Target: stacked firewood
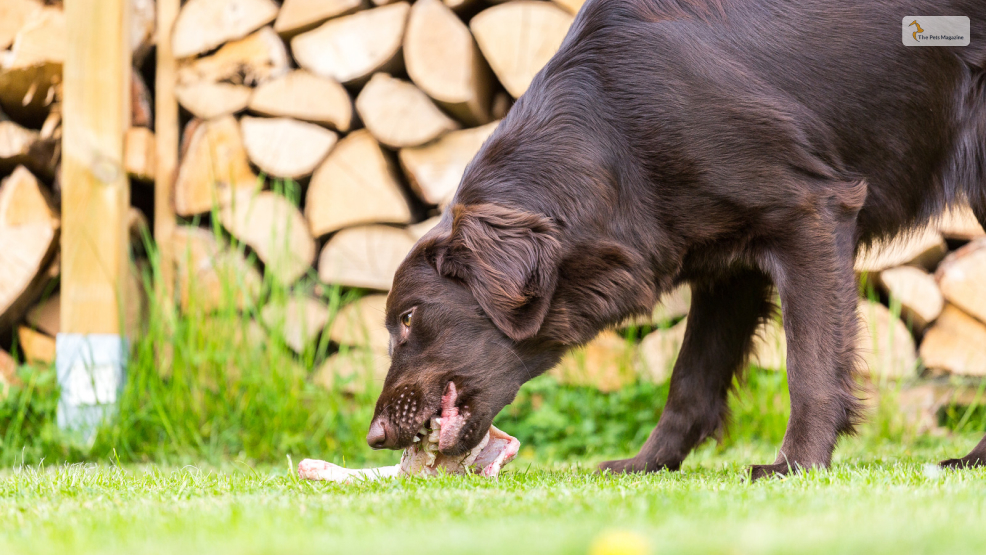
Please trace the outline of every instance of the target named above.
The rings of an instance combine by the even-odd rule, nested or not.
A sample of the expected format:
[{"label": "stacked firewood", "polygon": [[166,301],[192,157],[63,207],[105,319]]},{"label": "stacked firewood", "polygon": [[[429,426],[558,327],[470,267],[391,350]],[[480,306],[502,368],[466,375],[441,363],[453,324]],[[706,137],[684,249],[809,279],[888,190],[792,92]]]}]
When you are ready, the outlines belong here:
[{"label": "stacked firewood", "polygon": [[[522,1],[490,4],[483,1],[286,0],[280,5],[270,0],[188,0],[180,10],[172,37],[172,49],[177,59],[176,94],[185,116],[180,166],[174,187],[174,208],[185,224],[214,217],[231,239],[244,243],[271,277],[302,291],[310,281],[385,292],[397,267],[417,238],[429,229],[453,193],[466,166],[515,100],[558,48],[582,2]],[[356,332],[379,324],[383,297],[374,294],[343,310],[327,331],[333,343],[353,346],[346,358],[331,356],[318,376],[328,385],[336,374],[352,374],[353,360],[363,357],[380,372],[385,369],[386,334]],[[260,291],[261,274],[205,231],[181,225],[174,244],[179,264],[179,290],[184,305],[191,301],[189,268],[222,268],[243,276],[245,298]],[[260,318],[269,330],[279,329],[288,345],[300,351],[317,340],[331,315],[314,291],[286,307],[265,306]],[[199,271],[197,293],[219,294],[218,280],[211,269],[208,277]],[[196,243],[197,260],[185,261],[190,242]],[[221,262],[201,264],[211,256]]]},{"label": "stacked firewood", "polygon": [[[29,362],[50,363],[54,358],[54,335],[59,332],[57,282],[59,271],[60,193],[58,184],[62,133],[61,127],[62,69],[67,49],[66,24],[61,2],[34,0],[0,0],[0,332],[6,345],[15,344],[21,356]],[[134,0],[131,15],[132,52],[135,63],[140,65],[151,51],[154,26],[154,5],[152,0]],[[133,82],[133,125],[149,136],[152,123],[151,97],[139,73],[135,72]],[[7,351],[0,351],[0,390],[13,381],[13,360]],[[135,208],[129,216],[135,230],[147,223],[143,215]],[[135,278],[124,293],[136,297],[137,283]],[[134,320],[140,317],[135,312],[127,317]]]}]

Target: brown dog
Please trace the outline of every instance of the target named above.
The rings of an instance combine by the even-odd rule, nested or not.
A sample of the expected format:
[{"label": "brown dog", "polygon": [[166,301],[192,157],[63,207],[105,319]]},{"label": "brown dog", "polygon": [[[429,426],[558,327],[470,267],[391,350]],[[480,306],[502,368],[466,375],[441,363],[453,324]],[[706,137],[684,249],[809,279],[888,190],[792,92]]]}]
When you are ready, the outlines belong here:
[{"label": "brown dog", "polygon": [[[727,416],[726,394],[747,359],[756,325],[772,313],[772,285],[779,291],[788,343],[788,370],[792,409],[787,433],[775,464],[752,467],[754,478],[801,468],[829,466],[838,434],[851,433],[861,411],[854,389],[857,288],[853,268],[857,246],[924,223],[957,200],[966,200],[986,226],[986,3],[981,0],[799,0],[588,0],[561,47],[476,156],[440,224],[417,244],[398,271],[388,301],[386,323],[392,335],[392,362],[368,437],[371,446],[400,449],[410,446],[426,421],[442,413],[441,452],[454,456],[474,447],[523,382],[548,370],[569,347],[585,343],[603,329],[631,315],[649,313],[661,293],[683,281],[694,288],[688,326],[660,423],[635,458],[604,463],[601,468],[623,473],[678,468],[694,446],[720,430]],[[972,45],[965,47],[904,47],[900,41],[903,16],[966,15],[972,20]],[[945,465],[986,464],[986,439],[968,456]]]}]

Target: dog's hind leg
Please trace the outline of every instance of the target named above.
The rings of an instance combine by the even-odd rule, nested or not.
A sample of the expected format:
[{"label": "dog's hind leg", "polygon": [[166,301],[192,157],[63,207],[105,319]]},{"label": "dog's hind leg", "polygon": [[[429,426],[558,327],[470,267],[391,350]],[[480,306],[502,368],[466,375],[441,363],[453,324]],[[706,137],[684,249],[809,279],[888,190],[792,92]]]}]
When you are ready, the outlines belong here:
[{"label": "dog's hind leg", "polygon": [[986,466],[986,436],[967,456],[962,458],[945,460],[939,463],[942,468],[951,468],[981,467]]},{"label": "dog's hind leg", "polygon": [[744,365],[752,344],[754,333],[760,322],[772,313],[771,282],[766,275],[758,271],[745,270],[709,283],[692,283],[693,294],[684,341],[672,374],[668,400],[658,424],[638,454],[630,459],[604,462],[599,469],[620,473],[631,472],[650,472],[665,469],[677,470],[690,451],[702,441],[720,430],[728,413],[727,396],[736,374]]},{"label": "dog's hind leg", "polygon": [[751,478],[756,479],[803,469],[829,467],[838,435],[852,432],[861,411],[854,378],[857,362],[855,347],[859,323],[857,312],[858,293],[854,272],[854,246],[855,224],[848,206],[840,212],[838,206],[843,203],[834,198],[832,204],[820,206],[812,217],[791,218],[791,227],[778,237],[765,261],[775,279],[780,294],[788,352],[788,372],[791,409],[788,426],[779,455],[773,464],[751,466]]},{"label": "dog's hind leg", "polygon": [[[986,466],[986,437],[966,456],[958,459],[951,459],[940,462],[940,466],[947,468],[980,467]],[[985,183],[979,197],[971,199],[971,204],[979,222],[986,230],[986,185]]]}]

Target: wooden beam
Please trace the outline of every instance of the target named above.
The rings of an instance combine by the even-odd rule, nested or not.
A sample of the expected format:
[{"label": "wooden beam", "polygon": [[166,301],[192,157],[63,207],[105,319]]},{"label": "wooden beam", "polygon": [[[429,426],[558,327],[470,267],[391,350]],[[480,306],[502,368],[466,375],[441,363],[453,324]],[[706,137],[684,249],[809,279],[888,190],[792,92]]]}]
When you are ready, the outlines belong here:
[{"label": "wooden beam", "polygon": [[121,334],[124,282],[128,273],[127,216],[130,200],[128,179],[123,162],[124,136],[130,117],[131,55],[128,38],[128,0],[66,0],[65,5],[68,49],[64,66],[62,173],[61,316],[62,332],[72,334]]},{"label": "wooden beam", "polygon": [[172,31],[179,9],[180,0],[157,0],[157,60],[155,84],[156,162],[154,224],[153,232],[160,259],[161,294],[163,299],[173,300],[174,296],[175,279],[174,270],[174,254],[172,250],[172,238],[176,224],[174,201],[174,191],[178,165],[179,143],[179,116],[178,103],[175,90],[177,65],[172,48]]}]

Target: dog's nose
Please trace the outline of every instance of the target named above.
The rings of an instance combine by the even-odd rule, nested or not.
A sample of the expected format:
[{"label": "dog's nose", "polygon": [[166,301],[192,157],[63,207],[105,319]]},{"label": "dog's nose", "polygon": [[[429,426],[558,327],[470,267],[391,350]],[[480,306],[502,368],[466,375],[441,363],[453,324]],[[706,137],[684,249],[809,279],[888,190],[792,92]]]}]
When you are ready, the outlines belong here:
[{"label": "dog's nose", "polygon": [[393,439],[388,437],[386,426],[382,418],[378,417],[372,421],[366,438],[369,446],[374,449],[382,449],[388,447],[388,439]]}]

